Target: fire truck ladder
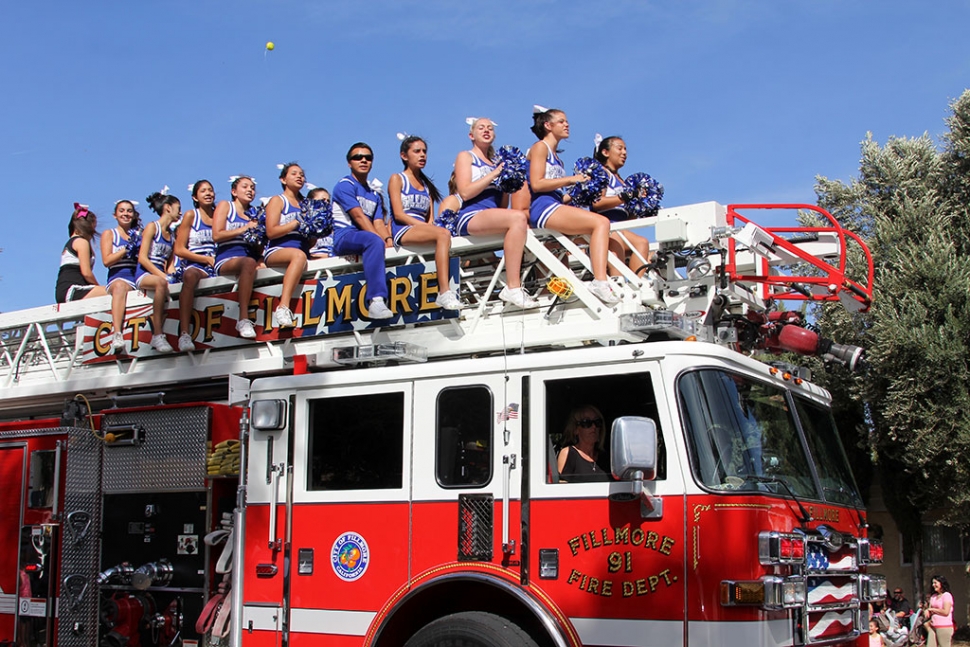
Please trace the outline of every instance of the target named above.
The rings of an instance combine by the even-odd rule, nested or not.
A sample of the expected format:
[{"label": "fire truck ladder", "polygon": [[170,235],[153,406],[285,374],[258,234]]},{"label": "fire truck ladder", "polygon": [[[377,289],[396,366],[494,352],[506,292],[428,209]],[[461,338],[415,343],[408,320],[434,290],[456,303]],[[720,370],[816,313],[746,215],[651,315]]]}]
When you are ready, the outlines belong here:
[{"label": "fire truck ladder", "polygon": [[[717,288],[713,273],[703,279],[710,285],[700,297],[681,302],[677,294],[694,295],[697,281],[686,275],[682,260],[639,277],[611,253],[609,259],[623,300],[609,307],[590,293],[583,281],[593,278],[587,240],[546,230],[529,231],[523,263],[523,283],[538,299],[541,307],[525,311],[505,304],[496,297],[505,280],[501,236],[454,238],[453,255],[460,258],[460,295],[467,305],[457,317],[417,323],[376,325],[348,332],[284,338],[272,333],[261,340],[185,353],[110,357],[98,362],[82,363],[82,351],[93,342],[84,317],[110,310],[110,296],[0,315],[0,408],[10,411],[44,402],[55,404],[77,392],[104,396],[124,392],[184,389],[242,374],[251,377],[303,370],[333,370],[345,363],[336,359],[348,348],[398,344],[422,348],[427,358],[461,357],[587,345],[642,341],[647,338],[682,338],[696,334],[701,340],[717,341],[705,335],[702,321],[691,321],[690,311],[707,308],[710,297],[725,293],[742,307],[763,308],[764,300],[743,283],[764,284],[771,299],[805,297],[796,284],[838,286],[837,293],[848,289],[860,302],[872,299],[868,289],[844,278],[844,257],[837,267],[819,260],[845,249],[844,240],[855,237],[835,226],[819,230],[817,249],[781,236],[790,230],[764,229],[767,243],[751,248],[757,256],[728,240],[727,283]],[[666,209],[651,218],[614,224],[615,232],[654,228],[658,247],[697,245],[720,251],[715,235],[736,221],[749,223],[733,209],[711,202]],[[317,282],[360,271],[360,265],[342,257],[311,261],[303,278],[309,295]],[[815,276],[778,280],[776,267],[794,258],[827,272],[823,279]],[[403,248],[386,252],[389,267],[433,260],[431,250]],[[201,280],[195,298],[232,293],[235,281],[219,277]],[[271,268],[258,272],[255,289],[280,284],[283,273]],[[151,302],[143,293],[129,294],[128,310],[149,308]],[[666,308],[654,299],[658,291],[664,293]],[[677,243],[670,243],[669,231],[676,231]],[[172,298],[176,299],[180,285],[172,285]],[[720,262],[719,251],[710,262]]]}]

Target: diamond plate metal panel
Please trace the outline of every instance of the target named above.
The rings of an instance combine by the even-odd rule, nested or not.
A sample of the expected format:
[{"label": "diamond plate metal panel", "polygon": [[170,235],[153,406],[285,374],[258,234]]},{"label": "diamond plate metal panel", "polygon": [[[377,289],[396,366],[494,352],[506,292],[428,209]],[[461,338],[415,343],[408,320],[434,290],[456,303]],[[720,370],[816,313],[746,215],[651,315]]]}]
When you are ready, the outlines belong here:
[{"label": "diamond plate metal panel", "polygon": [[30,437],[30,438],[55,435],[54,436],[67,434],[67,427],[58,427],[56,428],[34,429],[7,431],[0,432],[0,442],[4,441]]},{"label": "diamond plate metal panel", "polygon": [[61,572],[61,588],[59,602],[58,647],[89,647],[97,642],[99,601],[96,578],[99,571],[101,512],[101,460],[102,442],[93,435],[90,428],[67,428],[68,448],[66,455],[66,470]]},{"label": "diamond plate metal panel", "polygon": [[104,415],[103,425],[138,424],[145,428],[145,442],[139,445],[112,447],[105,447],[104,456],[103,489],[104,494],[164,490],[200,490],[206,487],[206,447],[211,409],[207,407],[187,407],[170,409],[138,411]]}]

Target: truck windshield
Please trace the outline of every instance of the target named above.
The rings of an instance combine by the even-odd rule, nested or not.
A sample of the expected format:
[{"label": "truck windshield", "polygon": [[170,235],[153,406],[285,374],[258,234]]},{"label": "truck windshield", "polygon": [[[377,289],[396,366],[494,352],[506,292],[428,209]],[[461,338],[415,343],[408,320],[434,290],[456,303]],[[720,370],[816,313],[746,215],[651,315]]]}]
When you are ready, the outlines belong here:
[{"label": "truck windshield", "polygon": [[[725,490],[754,490],[843,504],[857,504],[858,497],[830,412],[822,407],[803,400],[795,400],[795,412],[786,389],[721,370],[708,369],[689,372],[679,379],[679,394],[683,418],[691,451],[692,471],[706,488]],[[796,412],[807,436],[808,452],[800,437],[795,420]],[[817,483],[813,474],[812,460],[821,481]]]},{"label": "truck windshield", "polygon": [[814,458],[823,493],[823,498],[828,502],[859,507],[863,505],[844,451],[832,412],[816,403],[795,397],[795,407],[807,440],[811,454]]}]

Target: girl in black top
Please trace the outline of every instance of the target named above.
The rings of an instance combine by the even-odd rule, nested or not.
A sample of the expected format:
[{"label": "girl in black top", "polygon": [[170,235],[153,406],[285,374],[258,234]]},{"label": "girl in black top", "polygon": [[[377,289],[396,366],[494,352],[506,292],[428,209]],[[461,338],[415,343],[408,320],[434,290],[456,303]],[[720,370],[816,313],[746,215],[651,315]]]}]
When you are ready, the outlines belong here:
[{"label": "girl in black top", "polygon": [[605,440],[605,422],[602,414],[595,406],[586,405],[575,408],[570,412],[564,432],[565,445],[558,455],[557,466],[563,481],[575,482],[611,481],[609,471],[601,466],[598,461],[605,458],[604,444]]},{"label": "girl in black top", "polygon": [[96,215],[85,206],[75,203],[68,228],[69,238],[62,251],[55,293],[56,303],[63,303],[107,295],[105,288],[99,284],[93,272],[93,252],[91,241],[96,231],[97,223]]}]

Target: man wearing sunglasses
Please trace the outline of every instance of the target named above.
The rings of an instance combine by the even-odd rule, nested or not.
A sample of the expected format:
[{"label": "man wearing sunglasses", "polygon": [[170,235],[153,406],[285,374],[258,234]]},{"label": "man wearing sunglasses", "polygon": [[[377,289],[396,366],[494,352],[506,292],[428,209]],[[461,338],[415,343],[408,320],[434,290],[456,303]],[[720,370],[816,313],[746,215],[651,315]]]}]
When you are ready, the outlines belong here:
[{"label": "man wearing sunglasses", "polygon": [[901,588],[895,588],[888,602],[888,606],[893,613],[902,621],[907,621],[913,612],[911,604],[905,597]]},{"label": "man wearing sunglasses", "polygon": [[371,319],[389,319],[395,315],[387,306],[388,291],[386,281],[385,244],[374,225],[375,218],[383,218],[383,208],[380,196],[368,186],[368,176],[372,168],[374,155],[370,146],[362,142],[351,145],[346,157],[351,174],[341,179],[332,192],[334,229],[333,238],[333,253],[338,256],[361,255],[369,300],[367,316]]}]

